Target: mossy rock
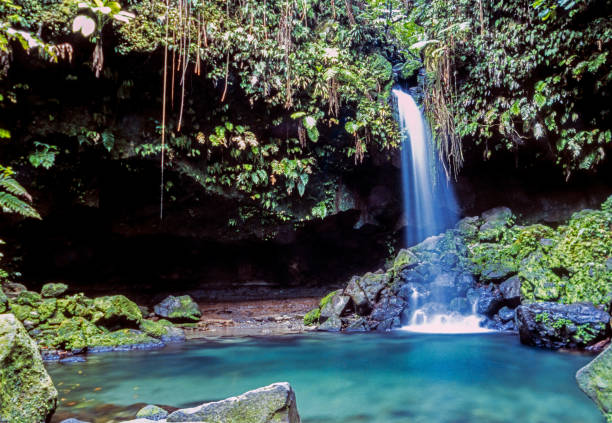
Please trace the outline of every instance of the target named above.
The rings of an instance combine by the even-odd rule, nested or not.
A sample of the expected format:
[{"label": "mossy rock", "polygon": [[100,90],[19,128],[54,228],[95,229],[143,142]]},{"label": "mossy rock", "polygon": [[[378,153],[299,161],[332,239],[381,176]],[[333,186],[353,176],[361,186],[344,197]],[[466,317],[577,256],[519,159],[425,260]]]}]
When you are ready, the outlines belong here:
[{"label": "mossy rock", "polygon": [[581,390],[595,402],[606,418],[608,422],[612,422],[612,347],[609,346],[593,360],[577,372],[576,377],[577,382]]},{"label": "mossy rock", "polygon": [[95,344],[95,339],[105,334],[105,330],[97,326],[85,319],[80,317],[74,317],[62,322],[56,330],[57,344],[67,350],[80,350],[86,348],[87,346]]},{"label": "mossy rock", "polygon": [[160,407],[153,405],[147,405],[138,411],[136,417],[140,419],[144,419],[153,421],[157,421],[165,419],[169,413],[165,410]]},{"label": "mossy rock", "polygon": [[399,252],[394,261],[391,269],[394,276],[397,276],[400,272],[406,268],[418,263],[418,257],[411,251],[407,249],[403,249],[399,251]]},{"label": "mossy rock", "polygon": [[97,347],[116,347],[127,346],[150,345],[158,345],[163,346],[163,343],[138,330],[130,329],[122,329],[111,332],[107,332],[90,338],[88,347],[91,349]]},{"label": "mossy rock", "polygon": [[321,309],[317,307],[311,310],[307,313],[305,315],[303,319],[304,325],[309,326],[315,325],[319,323]]},{"label": "mossy rock", "polygon": [[63,294],[68,290],[68,285],[61,283],[48,283],[42,286],[41,293],[42,297],[49,298],[55,298],[59,297]]},{"label": "mossy rock", "polygon": [[8,309],[9,305],[8,302],[8,298],[4,293],[1,287],[0,288],[0,314],[5,313]]},{"label": "mossy rock", "polygon": [[22,322],[29,321],[37,324],[40,320],[40,316],[38,312],[32,307],[28,305],[22,305],[14,303],[10,303],[10,311]]},{"label": "mossy rock", "polygon": [[124,327],[138,327],[143,317],[138,305],[123,295],[116,295],[112,296],[107,296],[94,299],[93,306],[101,313],[96,313],[92,318],[92,322],[109,328]]},{"label": "mossy rock", "polygon": [[37,345],[28,335],[23,326],[16,317],[10,314],[2,314],[0,318],[0,421],[5,422],[26,423],[40,423],[49,421],[57,405],[58,393],[46,371]]},{"label": "mossy rock", "polygon": [[147,319],[143,319],[140,324],[139,329],[149,336],[156,338],[160,338],[168,334],[168,329],[174,327],[174,324],[167,320],[163,319],[156,321],[151,320]]},{"label": "mossy rock", "polygon": [[46,321],[52,317],[55,313],[57,309],[57,298],[47,298],[42,301],[38,307],[37,310],[39,314],[41,322]]},{"label": "mossy rock", "polygon": [[59,299],[57,301],[57,314],[69,317],[82,317],[88,319],[92,319],[95,315],[102,316],[101,312],[94,307],[94,301],[83,294],[79,293]]},{"label": "mossy rock", "polygon": [[14,300],[14,302],[20,305],[26,305],[35,308],[42,302],[42,298],[40,294],[32,291],[21,291]]},{"label": "mossy rock", "polygon": [[154,307],[155,314],[160,317],[162,317],[175,322],[199,322],[201,315],[201,313],[197,304],[189,295],[185,295],[177,297],[170,295]]}]

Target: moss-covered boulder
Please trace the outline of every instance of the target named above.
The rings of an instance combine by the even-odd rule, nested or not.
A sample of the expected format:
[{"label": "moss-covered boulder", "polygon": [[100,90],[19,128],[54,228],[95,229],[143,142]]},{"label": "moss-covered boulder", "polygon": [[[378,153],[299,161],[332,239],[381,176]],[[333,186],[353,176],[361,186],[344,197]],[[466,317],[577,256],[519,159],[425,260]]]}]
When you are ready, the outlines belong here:
[{"label": "moss-covered boulder", "polygon": [[42,286],[41,295],[46,298],[55,298],[59,297],[67,291],[68,285],[61,283],[48,283]]},{"label": "moss-covered boulder", "polygon": [[39,293],[31,291],[22,291],[14,298],[13,302],[20,305],[25,305],[36,308],[42,301],[42,297]]},{"label": "moss-covered boulder", "polygon": [[157,421],[165,419],[169,413],[165,410],[160,407],[153,405],[147,405],[138,411],[136,417],[142,419],[154,421]]},{"label": "moss-covered boulder", "polygon": [[309,326],[315,325],[319,323],[320,315],[320,309],[321,308],[317,307],[313,309],[306,313],[303,319],[304,325]]},{"label": "moss-covered boulder", "polygon": [[286,383],[277,383],[245,393],[239,396],[226,399],[218,402],[206,403],[196,407],[178,410],[170,414],[167,418],[167,422],[186,422],[231,423],[300,423],[300,418],[298,412],[295,394],[290,385]]},{"label": "moss-covered boulder", "polygon": [[605,416],[608,422],[612,422],[612,347],[609,346],[593,360],[577,372],[576,377],[579,387],[583,391],[594,401]]},{"label": "moss-covered boulder", "polygon": [[92,322],[109,328],[124,327],[138,327],[142,319],[142,314],[137,304],[122,295],[115,295],[96,298],[93,303],[95,308],[100,312],[95,314],[92,318]]},{"label": "moss-covered boulder", "polygon": [[140,323],[140,330],[150,337],[156,338],[161,340],[164,342],[181,342],[185,340],[185,335],[182,329],[178,328],[174,324],[167,320],[163,319],[156,321],[145,319]]},{"label": "moss-covered boulder", "polygon": [[185,295],[177,297],[170,295],[154,307],[154,311],[157,316],[176,322],[195,322],[200,321],[201,313],[197,304],[189,295]]},{"label": "moss-covered boulder", "polygon": [[39,423],[48,421],[56,408],[58,393],[44,367],[37,345],[28,335],[23,326],[16,317],[11,314],[2,314],[0,318],[0,421],[5,422],[26,423]]},{"label": "moss-covered boulder", "polygon": [[104,329],[100,328],[84,318],[78,317],[73,317],[66,320],[59,325],[56,332],[56,339],[57,345],[67,350],[81,350],[92,345],[96,345],[96,340],[105,333]]},{"label": "moss-covered boulder", "polygon": [[105,332],[99,335],[93,336],[90,340],[90,344],[87,351],[96,352],[118,350],[149,349],[163,347],[164,343],[147,335],[140,330],[130,329],[121,329],[110,332]]},{"label": "moss-covered boulder", "polygon": [[483,222],[479,229],[479,239],[482,241],[493,241],[499,239],[502,235],[505,229],[512,225],[514,221],[514,216],[511,210],[506,207],[498,207],[484,212],[481,217]]}]

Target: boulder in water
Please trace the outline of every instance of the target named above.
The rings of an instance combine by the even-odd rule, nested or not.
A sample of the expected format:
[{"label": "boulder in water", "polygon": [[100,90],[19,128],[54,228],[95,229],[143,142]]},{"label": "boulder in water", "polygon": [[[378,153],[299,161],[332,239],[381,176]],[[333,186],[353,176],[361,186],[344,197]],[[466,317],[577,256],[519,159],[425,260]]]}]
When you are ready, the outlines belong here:
[{"label": "boulder in water", "polygon": [[577,372],[576,377],[580,389],[596,403],[599,408],[606,417],[607,421],[612,421],[612,348],[609,346],[593,360]]},{"label": "boulder in water", "polygon": [[165,421],[170,422],[244,423],[300,423],[295,394],[288,382],[277,383],[217,402],[206,403],[196,407],[178,410],[170,414]]},{"label": "boulder in water", "polygon": [[561,304],[549,302],[537,302],[519,306],[516,310],[516,321],[522,343],[535,346],[553,349],[564,348],[581,348],[592,345],[605,338],[609,332],[610,315],[606,312],[595,307],[589,303]]},{"label": "boulder in water", "polygon": [[320,319],[327,319],[333,317],[337,317],[341,316],[344,312],[348,304],[350,297],[346,295],[342,295],[339,293],[337,293],[328,301],[322,306],[321,310]]},{"label": "boulder in water", "polygon": [[96,324],[110,328],[123,327],[138,327],[142,319],[142,314],[137,304],[122,295],[114,295],[95,298],[93,304],[99,312],[93,315],[92,322]]},{"label": "boulder in water", "polygon": [[485,289],[481,289],[477,304],[477,312],[482,315],[491,316],[495,314],[503,305],[503,299],[501,295],[498,290]]},{"label": "boulder in water", "polygon": [[197,304],[189,295],[185,295],[177,297],[170,295],[154,307],[154,311],[157,316],[165,318],[171,321],[182,322],[199,322],[201,315],[201,313]]},{"label": "boulder in water", "polygon": [[319,325],[317,329],[322,331],[337,332],[341,330],[342,328],[342,320],[337,316],[331,316],[320,325]]},{"label": "boulder in water", "polygon": [[0,422],[18,422],[39,423],[48,421],[56,408],[58,393],[45,369],[37,345],[29,336],[20,321],[13,314],[2,314],[0,318]]}]

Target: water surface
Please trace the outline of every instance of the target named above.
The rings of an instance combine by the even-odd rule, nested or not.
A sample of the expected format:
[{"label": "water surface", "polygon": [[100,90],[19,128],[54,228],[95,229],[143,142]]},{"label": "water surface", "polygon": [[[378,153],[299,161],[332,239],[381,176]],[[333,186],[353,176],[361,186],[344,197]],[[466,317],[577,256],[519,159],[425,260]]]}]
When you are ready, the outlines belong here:
[{"label": "water surface", "polygon": [[136,403],[152,403],[185,407],[208,401],[218,400],[278,381],[290,381],[296,393],[299,411],[305,423],[511,423],[586,423],[603,421],[596,407],[577,387],[574,377],[576,371],[593,357],[550,352],[521,346],[515,336],[495,334],[455,335],[432,335],[395,332],[390,334],[373,333],[344,335],[319,333],[295,336],[190,341],[185,344],[147,352],[111,353],[90,356],[87,363],[49,364],[49,370],[63,400],[57,417],[66,416],[66,412],[89,418],[96,422],[109,421],[103,414],[101,404],[124,406]]}]

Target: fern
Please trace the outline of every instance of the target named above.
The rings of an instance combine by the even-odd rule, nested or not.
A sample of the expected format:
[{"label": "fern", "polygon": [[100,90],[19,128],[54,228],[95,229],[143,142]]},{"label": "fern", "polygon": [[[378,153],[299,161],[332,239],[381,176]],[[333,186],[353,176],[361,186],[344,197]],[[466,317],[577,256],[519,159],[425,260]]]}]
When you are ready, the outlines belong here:
[{"label": "fern", "polygon": [[29,217],[41,219],[39,214],[28,202],[32,202],[32,198],[28,192],[12,177],[13,171],[9,168],[0,165],[0,208],[3,212],[20,214],[25,217]]}]

